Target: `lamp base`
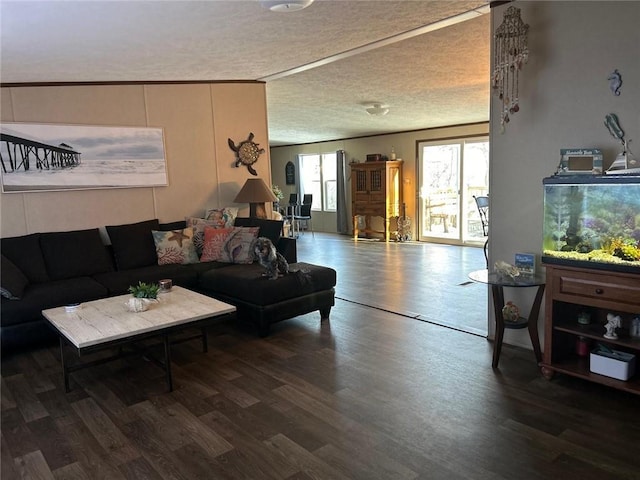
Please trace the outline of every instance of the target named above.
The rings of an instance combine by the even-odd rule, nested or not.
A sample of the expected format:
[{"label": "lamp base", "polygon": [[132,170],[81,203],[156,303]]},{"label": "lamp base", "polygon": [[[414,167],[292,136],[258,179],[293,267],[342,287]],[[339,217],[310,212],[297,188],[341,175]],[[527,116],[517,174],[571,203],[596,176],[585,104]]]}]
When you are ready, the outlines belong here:
[{"label": "lamp base", "polygon": [[259,218],[264,219],[268,218],[267,215],[265,204],[265,202],[260,202],[258,203],[250,203],[250,209],[249,216],[255,218]]}]

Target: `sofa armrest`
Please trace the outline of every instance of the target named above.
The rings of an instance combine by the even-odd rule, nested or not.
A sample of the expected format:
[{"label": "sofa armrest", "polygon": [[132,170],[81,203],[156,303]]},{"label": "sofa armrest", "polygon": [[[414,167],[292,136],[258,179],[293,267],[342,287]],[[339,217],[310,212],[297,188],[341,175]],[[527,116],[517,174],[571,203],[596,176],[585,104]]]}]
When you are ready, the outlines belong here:
[{"label": "sofa armrest", "polygon": [[284,237],[280,237],[276,246],[277,251],[282,254],[288,263],[297,263],[297,244],[295,238]]}]

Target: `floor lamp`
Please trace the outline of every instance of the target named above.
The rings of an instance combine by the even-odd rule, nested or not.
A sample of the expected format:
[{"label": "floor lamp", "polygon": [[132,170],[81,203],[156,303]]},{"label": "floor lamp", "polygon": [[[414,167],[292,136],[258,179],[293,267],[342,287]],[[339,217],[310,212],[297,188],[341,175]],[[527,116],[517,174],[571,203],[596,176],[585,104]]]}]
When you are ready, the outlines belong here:
[{"label": "floor lamp", "polygon": [[266,202],[276,202],[277,198],[261,178],[251,178],[246,180],[245,184],[235,198],[234,202],[239,203],[250,203],[250,211],[249,216],[259,218],[267,218]]}]

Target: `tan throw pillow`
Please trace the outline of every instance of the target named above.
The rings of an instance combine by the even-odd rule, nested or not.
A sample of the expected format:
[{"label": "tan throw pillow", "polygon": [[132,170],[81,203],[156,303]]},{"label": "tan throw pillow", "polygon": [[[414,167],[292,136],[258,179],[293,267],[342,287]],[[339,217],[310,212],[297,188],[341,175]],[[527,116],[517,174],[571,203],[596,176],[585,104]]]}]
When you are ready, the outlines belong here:
[{"label": "tan throw pillow", "polygon": [[198,263],[199,261],[193,242],[194,229],[190,227],[181,230],[163,231],[152,231],[152,235],[154,240],[159,265],[174,264],[185,264]]},{"label": "tan throw pillow", "polygon": [[252,248],[253,243],[258,235],[259,227],[234,227],[232,232],[229,234],[224,243],[221,255],[221,262],[240,264],[248,264],[253,263],[254,259]]},{"label": "tan throw pillow", "polygon": [[212,261],[221,261],[222,257],[222,251],[228,235],[233,232],[233,228],[223,228],[205,227],[204,232],[204,241],[202,253],[200,260],[201,262]]}]

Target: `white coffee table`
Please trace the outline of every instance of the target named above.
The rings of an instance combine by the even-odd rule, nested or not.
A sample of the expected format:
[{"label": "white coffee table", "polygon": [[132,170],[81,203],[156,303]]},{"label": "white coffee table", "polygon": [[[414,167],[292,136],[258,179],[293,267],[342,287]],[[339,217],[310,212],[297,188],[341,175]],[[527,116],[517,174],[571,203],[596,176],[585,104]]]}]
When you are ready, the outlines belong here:
[{"label": "white coffee table", "polygon": [[[169,292],[160,294],[158,302],[152,303],[147,311],[135,313],[128,311],[125,304],[131,298],[129,294],[82,303],[79,307],[70,312],[65,306],[44,310],[42,314],[59,334],[62,367],[65,390],[69,392],[69,374],[74,371],[123,357],[122,347],[152,337],[161,337],[164,345],[164,362],[157,362],[165,369],[168,388],[172,392],[173,386],[171,372],[170,335],[192,328],[198,328],[202,331],[199,335],[179,339],[179,342],[201,337],[204,353],[207,349],[206,326],[226,319],[228,315],[236,311],[236,307],[184,288],[175,286]],[[69,344],[76,350],[78,357],[103,349],[119,347],[118,355],[89,362],[78,362],[73,365],[67,365],[64,353],[64,343]]]}]

